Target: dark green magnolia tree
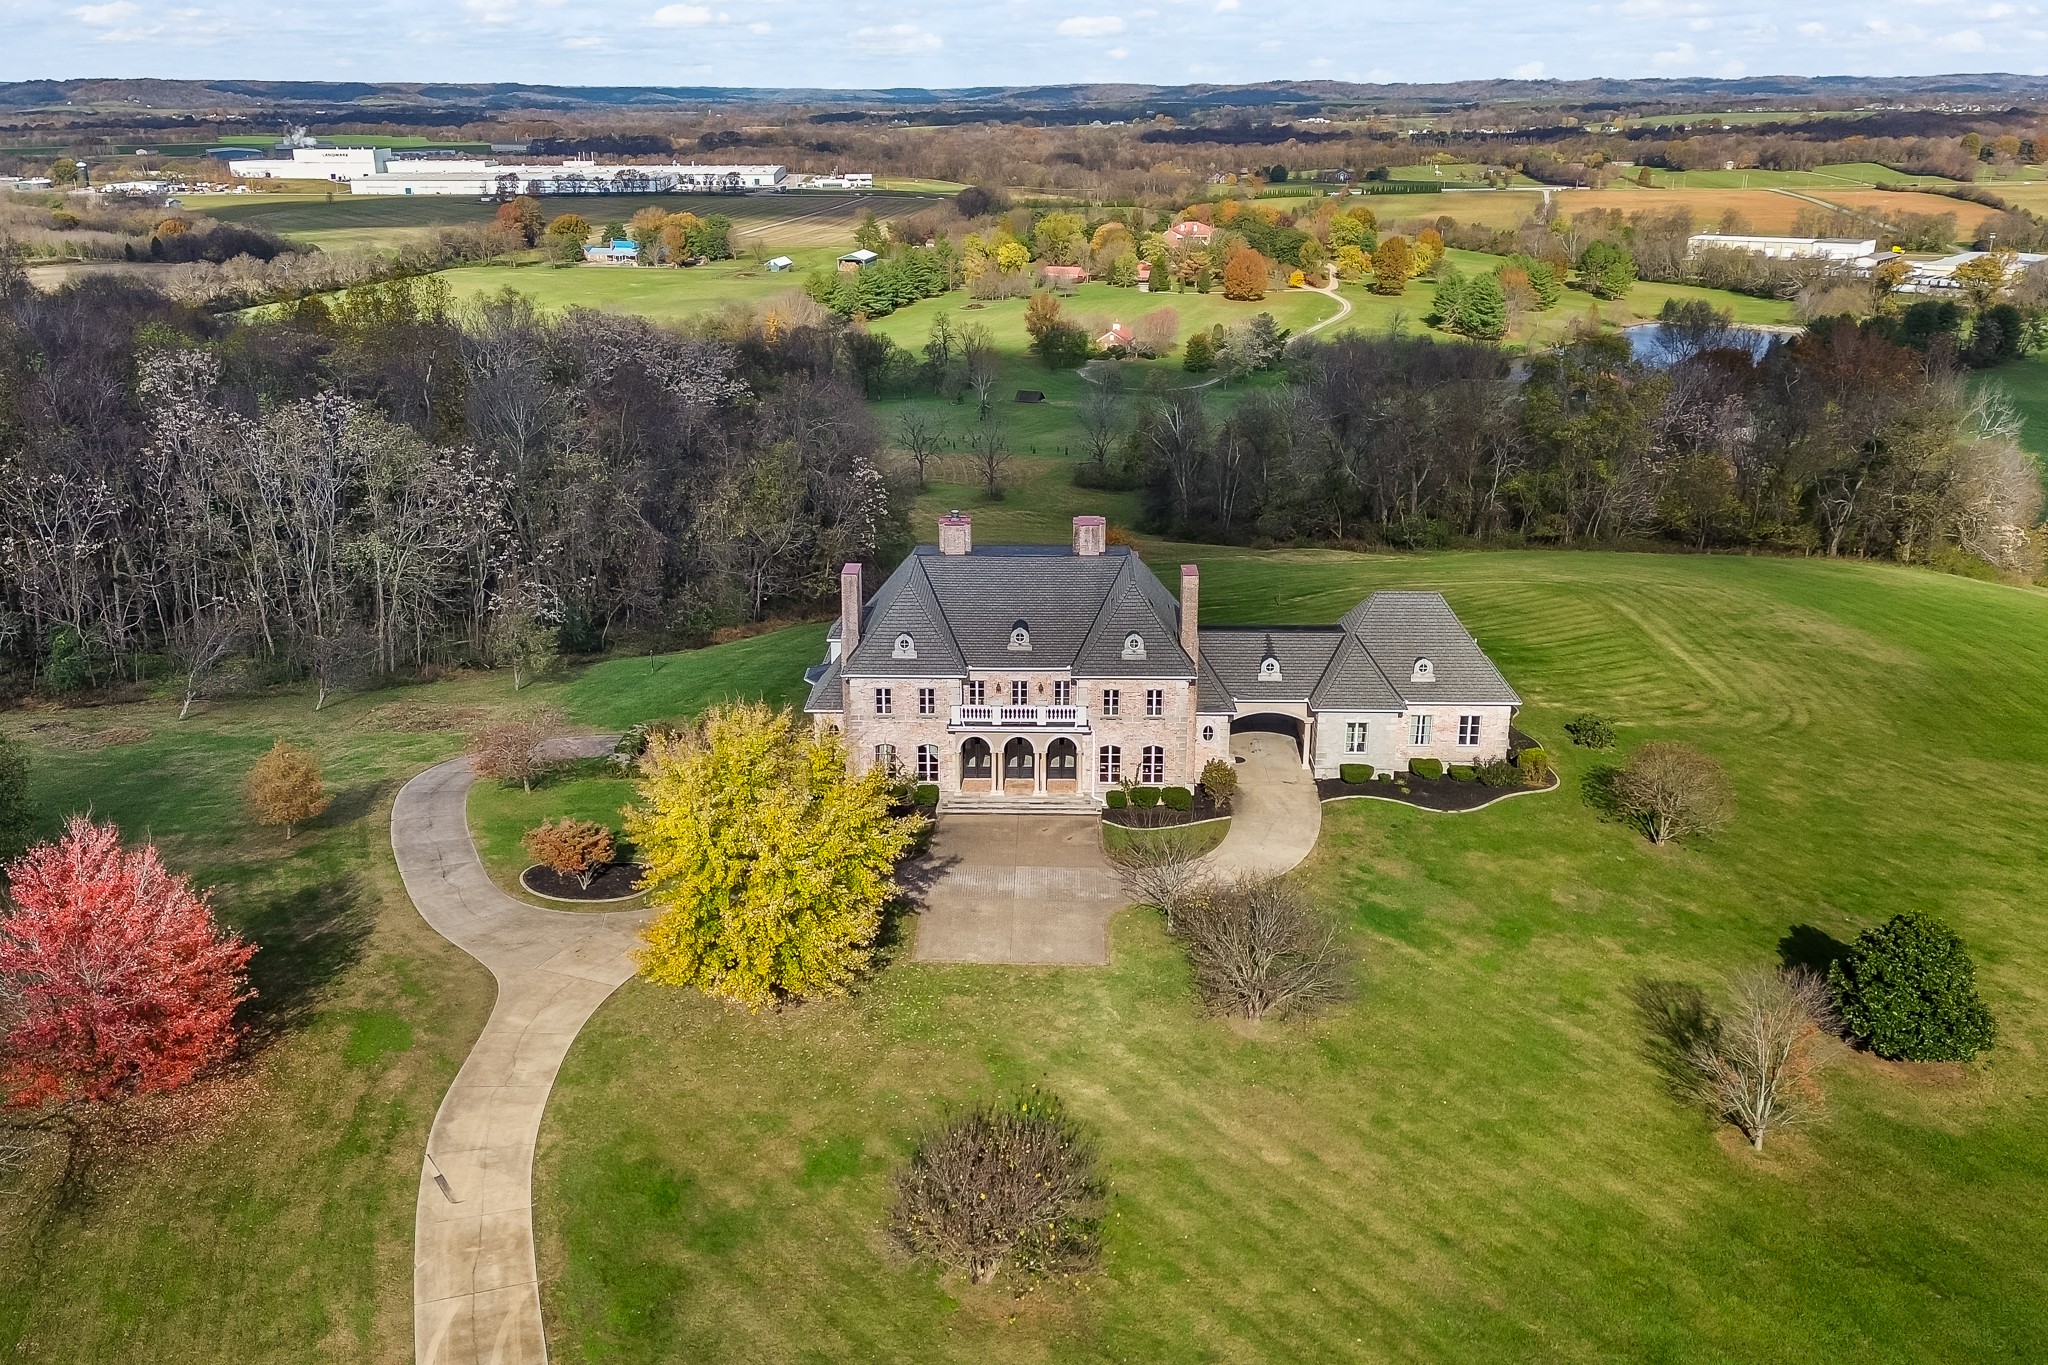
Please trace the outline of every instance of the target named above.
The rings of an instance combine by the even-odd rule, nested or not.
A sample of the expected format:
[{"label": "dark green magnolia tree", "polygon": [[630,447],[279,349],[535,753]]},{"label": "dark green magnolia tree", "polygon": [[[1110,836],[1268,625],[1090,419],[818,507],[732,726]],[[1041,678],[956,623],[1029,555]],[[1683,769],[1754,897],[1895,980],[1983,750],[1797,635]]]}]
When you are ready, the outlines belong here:
[{"label": "dark green magnolia tree", "polygon": [[1921,1061],[1966,1060],[1992,1045],[1996,1035],[1995,1020],[1976,993],[1973,962],[1959,937],[1946,923],[1916,911],[1907,911],[1863,932],[1847,954],[1830,968],[1828,982],[1845,1026],[1881,1056],[1892,1059]]}]

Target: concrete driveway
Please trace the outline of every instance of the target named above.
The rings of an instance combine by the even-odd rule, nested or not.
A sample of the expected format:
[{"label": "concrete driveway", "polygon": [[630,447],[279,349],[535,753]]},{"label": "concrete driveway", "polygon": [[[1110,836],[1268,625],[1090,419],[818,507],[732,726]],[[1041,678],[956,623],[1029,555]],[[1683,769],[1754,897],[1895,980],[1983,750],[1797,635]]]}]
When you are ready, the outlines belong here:
[{"label": "concrete driveway", "polygon": [[913,958],[920,961],[1032,965],[1106,965],[1109,960],[1107,920],[1126,903],[1120,883],[1102,856],[1096,817],[1041,814],[993,815],[942,815],[929,850],[909,879],[921,908],[916,920]]},{"label": "concrete driveway", "polygon": [[1312,774],[1302,767],[1295,741],[1286,735],[1249,731],[1231,737],[1232,755],[1242,760],[1237,766],[1239,783],[1229,832],[1206,861],[1215,872],[1228,876],[1243,874],[1267,877],[1280,875],[1302,862],[1314,848],[1320,829],[1320,802]]}]

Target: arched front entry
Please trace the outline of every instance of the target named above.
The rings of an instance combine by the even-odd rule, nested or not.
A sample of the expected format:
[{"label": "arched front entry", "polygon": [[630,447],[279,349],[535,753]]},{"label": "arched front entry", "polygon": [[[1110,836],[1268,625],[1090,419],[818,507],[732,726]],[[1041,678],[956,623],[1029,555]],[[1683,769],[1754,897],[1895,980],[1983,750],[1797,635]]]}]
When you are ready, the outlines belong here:
[{"label": "arched front entry", "polygon": [[990,793],[993,788],[993,765],[991,749],[986,740],[977,736],[969,738],[962,744],[960,754],[960,790],[964,793]]},{"label": "arched front entry", "polygon": [[1070,794],[1078,791],[1078,748],[1073,739],[1062,737],[1053,740],[1048,747],[1045,758],[1046,776],[1046,792],[1051,793]]},{"label": "arched front entry", "polygon": [[1305,754],[1305,724],[1300,718],[1282,713],[1261,712],[1247,715],[1241,713],[1230,721],[1230,731],[1232,735],[1247,733],[1266,733],[1286,736],[1294,743],[1297,759]]},{"label": "arched front entry", "polygon": [[1007,794],[1033,794],[1036,790],[1037,766],[1036,752],[1030,740],[1020,736],[1009,740],[1003,751],[1003,791]]}]

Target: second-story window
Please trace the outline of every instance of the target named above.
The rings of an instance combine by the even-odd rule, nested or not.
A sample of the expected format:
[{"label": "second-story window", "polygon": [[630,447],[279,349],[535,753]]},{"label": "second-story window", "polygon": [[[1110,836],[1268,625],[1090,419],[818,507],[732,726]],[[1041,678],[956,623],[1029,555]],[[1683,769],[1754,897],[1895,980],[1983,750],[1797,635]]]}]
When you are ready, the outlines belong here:
[{"label": "second-story window", "polygon": [[875,714],[884,716],[892,714],[893,706],[892,688],[880,687],[874,690],[874,702]]},{"label": "second-story window", "polygon": [[1029,684],[1027,680],[1019,679],[1012,681],[1010,685],[1010,701],[1013,706],[1023,706],[1029,704]]},{"label": "second-story window", "polygon": [[1053,684],[1053,699],[1055,705],[1073,705],[1074,685],[1071,680],[1055,680]]},{"label": "second-story window", "polygon": [[1163,717],[1165,693],[1163,689],[1146,689],[1146,716],[1151,717]]},{"label": "second-story window", "polygon": [[966,683],[966,705],[986,705],[986,683],[981,680],[971,680]]},{"label": "second-story window", "polygon": [[1105,689],[1102,694],[1102,714],[1106,717],[1117,717],[1120,713],[1120,689]]},{"label": "second-story window", "polygon": [[938,709],[938,695],[936,687],[920,687],[917,694],[918,698],[918,715],[923,716],[931,716],[936,714]]}]

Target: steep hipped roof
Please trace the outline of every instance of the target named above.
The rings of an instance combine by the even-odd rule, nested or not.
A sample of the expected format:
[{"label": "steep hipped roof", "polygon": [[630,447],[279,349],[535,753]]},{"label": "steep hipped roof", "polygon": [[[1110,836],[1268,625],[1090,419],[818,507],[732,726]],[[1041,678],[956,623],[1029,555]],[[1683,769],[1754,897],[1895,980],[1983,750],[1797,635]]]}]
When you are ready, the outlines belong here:
[{"label": "steep hipped roof", "polygon": [[[1342,626],[1359,639],[1387,682],[1408,704],[1455,703],[1521,705],[1521,699],[1463,626],[1440,592],[1385,591],[1375,593],[1344,616]],[[1414,681],[1416,660],[1429,659],[1433,680]]]},{"label": "steep hipped roof", "polygon": [[1403,699],[1373,661],[1364,644],[1357,636],[1347,632],[1326,671],[1318,681],[1309,699],[1311,707],[1317,710],[1400,710],[1404,708]]},{"label": "steep hipped roof", "polygon": [[[858,676],[957,676],[971,669],[1069,669],[1094,676],[1189,677],[1194,667],[1178,645],[1178,603],[1138,557],[1124,547],[1110,547],[1100,555],[1078,555],[1060,546],[996,546],[948,556],[927,544],[908,557],[864,606],[860,641],[844,666]],[[1132,632],[1145,640],[1144,660],[1124,660],[1123,641]],[[893,658],[896,637],[909,633],[917,651],[916,659]],[[1029,650],[1011,648],[1012,630],[1019,621],[1028,629]]]},{"label": "steep hipped roof", "polygon": [[[1202,661],[1213,668],[1230,695],[1238,701],[1307,701],[1346,637],[1337,627],[1289,628],[1246,628],[1203,629],[1199,632]],[[1261,680],[1261,665],[1269,653],[1280,665],[1280,679]]]}]

